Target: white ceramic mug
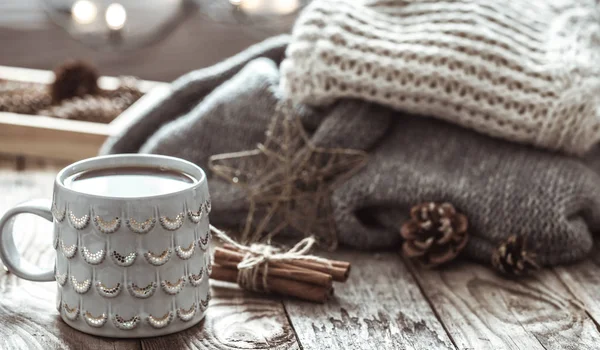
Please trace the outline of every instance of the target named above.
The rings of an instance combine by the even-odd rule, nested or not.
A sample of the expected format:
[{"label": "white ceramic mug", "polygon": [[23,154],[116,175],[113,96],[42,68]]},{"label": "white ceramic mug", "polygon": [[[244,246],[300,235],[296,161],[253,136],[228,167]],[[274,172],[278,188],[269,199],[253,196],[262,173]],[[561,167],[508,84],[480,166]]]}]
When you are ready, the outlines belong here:
[{"label": "white ceramic mug", "polygon": [[[211,269],[209,220],[210,200],[206,178],[202,169],[187,161],[166,156],[130,154],[99,157],[76,162],[60,171],[56,177],[52,202],[41,200],[30,201],[8,211],[0,220],[0,257],[10,271],[21,278],[36,281],[58,281],[57,308],[63,320],[72,327],[86,333],[109,337],[146,337],[170,334],[190,327],[202,320],[210,298],[208,278]],[[187,174],[195,179],[194,183],[180,191],[159,195],[129,198],[87,194],[65,186],[64,180],[81,171],[132,166],[165,168]],[[20,213],[32,213],[54,222],[54,247],[57,251],[55,269],[43,271],[20,258],[12,237],[12,219]]]}]

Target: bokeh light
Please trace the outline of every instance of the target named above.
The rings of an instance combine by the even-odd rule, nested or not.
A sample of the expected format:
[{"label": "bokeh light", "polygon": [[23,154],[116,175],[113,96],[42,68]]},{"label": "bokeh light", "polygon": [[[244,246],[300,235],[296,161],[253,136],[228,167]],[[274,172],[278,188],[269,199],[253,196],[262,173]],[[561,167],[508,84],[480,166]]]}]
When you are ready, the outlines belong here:
[{"label": "bokeh light", "polygon": [[87,24],[92,23],[96,19],[97,13],[97,9],[96,5],[92,2],[87,0],[79,0],[74,3],[71,9],[71,15],[74,20],[75,21],[80,24]]},{"label": "bokeh light", "polygon": [[273,6],[274,11],[278,14],[283,15],[291,13],[297,10],[300,6],[300,1],[298,0],[275,0]]},{"label": "bokeh light", "polygon": [[248,13],[255,14],[274,14],[283,15],[291,13],[297,10],[300,6],[300,0],[229,0],[231,4],[238,6],[242,9]]},{"label": "bokeh light", "polygon": [[111,3],[107,8],[105,15],[105,19],[108,27],[113,30],[117,30],[122,29],[125,25],[127,18],[127,13],[125,9],[121,4],[117,3]]}]

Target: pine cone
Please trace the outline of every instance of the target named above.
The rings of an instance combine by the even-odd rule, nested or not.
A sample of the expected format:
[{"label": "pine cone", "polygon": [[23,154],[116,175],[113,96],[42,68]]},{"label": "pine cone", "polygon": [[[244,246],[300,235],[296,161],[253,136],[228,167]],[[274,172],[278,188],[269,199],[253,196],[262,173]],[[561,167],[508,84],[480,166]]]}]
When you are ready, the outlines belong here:
[{"label": "pine cone", "polygon": [[124,111],[125,110],[140,98],[143,94],[138,87],[139,81],[137,78],[129,76],[120,77],[120,83],[118,87],[114,90],[107,90],[103,91],[103,96],[107,97],[111,99],[115,100],[115,103],[119,103]]},{"label": "pine cone", "polygon": [[402,225],[401,230],[401,234],[405,241],[403,244],[403,251],[405,255],[411,258],[416,258],[429,267],[436,266],[452,260],[460,253],[465,246],[468,240],[468,221],[465,215],[457,213],[453,205],[449,203],[439,203],[429,202],[412,207],[410,214],[412,218]]},{"label": "pine cone", "polygon": [[117,117],[123,110],[118,102],[116,102],[112,99],[100,96],[88,95],[82,98],[78,97],[63,101],[60,105],[56,105],[41,111],[37,114],[66,119],[88,121],[100,123],[109,123]]},{"label": "pine cone", "polygon": [[99,75],[95,67],[84,61],[73,61],[66,63],[55,69],[55,80],[50,87],[52,101],[56,104],[63,100],[75,97],[82,97],[86,95],[93,95],[99,93],[99,89],[97,82]]},{"label": "pine cone", "polygon": [[45,89],[38,87],[33,87],[23,88],[4,91],[0,94],[0,112],[8,112],[22,114],[35,114],[40,110],[46,108],[51,105],[51,98]]},{"label": "pine cone", "polygon": [[11,80],[0,79],[0,93],[12,92],[16,90],[35,89],[46,87],[43,84],[27,82]]},{"label": "pine cone", "polygon": [[536,256],[534,253],[527,251],[527,245],[526,238],[521,235],[511,235],[508,239],[501,244],[492,255],[492,264],[496,270],[507,276],[513,276],[513,277],[525,275],[534,270],[539,269],[539,265],[536,262]]}]

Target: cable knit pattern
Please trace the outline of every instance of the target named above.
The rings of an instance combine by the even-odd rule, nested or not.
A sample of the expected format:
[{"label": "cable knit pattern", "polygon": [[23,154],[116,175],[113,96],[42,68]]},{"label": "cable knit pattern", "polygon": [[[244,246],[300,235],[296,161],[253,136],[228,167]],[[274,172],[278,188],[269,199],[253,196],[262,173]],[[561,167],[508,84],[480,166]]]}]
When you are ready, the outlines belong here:
[{"label": "cable knit pattern", "polygon": [[600,139],[600,11],[594,0],[531,1],[527,0],[463,1],[400,1],[316,0],[302,13],[293,30],[293,37],[281,66],[283,90],[297,101],[314,105],[326,105],[340,98],[352,97],[387,105],[399,110],[446,120],[491,136],[581,155]]}]

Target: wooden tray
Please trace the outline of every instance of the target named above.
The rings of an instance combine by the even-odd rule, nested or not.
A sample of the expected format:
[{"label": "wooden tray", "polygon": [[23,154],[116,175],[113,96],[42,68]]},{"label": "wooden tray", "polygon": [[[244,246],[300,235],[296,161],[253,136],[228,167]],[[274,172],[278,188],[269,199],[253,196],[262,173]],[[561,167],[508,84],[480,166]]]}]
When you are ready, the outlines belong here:
[{"label": "wooden tray", "polygon": [[[23,155],[74,161],[97,155],[99,148],[107,137],[118,132],[126,125],[127,115],[139,108],[156,98],[168,94],[169,84],[149,81],[141,81],[139,89],[146,94],[142,97],[109,124],[72,120],[68,120],[51,117],[0,112],[0,153]],[[54,74],[50,71],[0,66],[0,79],[48,84],[54,80]],[[98,82],[99,86],[103,89],[115,89],[119,83],[118,78],[110,77],[101,77]]]}]

